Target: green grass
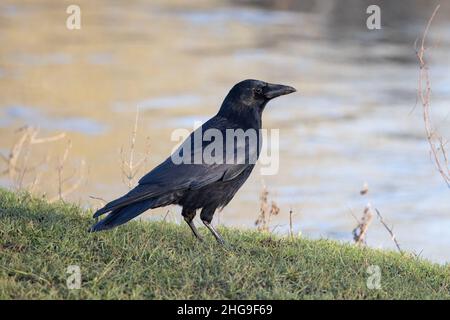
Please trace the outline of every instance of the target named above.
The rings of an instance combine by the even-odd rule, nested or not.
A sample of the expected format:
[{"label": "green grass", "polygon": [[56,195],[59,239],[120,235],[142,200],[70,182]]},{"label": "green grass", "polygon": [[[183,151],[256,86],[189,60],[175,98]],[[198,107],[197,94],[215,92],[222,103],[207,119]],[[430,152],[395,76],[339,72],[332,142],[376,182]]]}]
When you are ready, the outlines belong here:
[{"label": "green grass", "polygon": [[[357,247],[328,240],[286,239],[252,231],[243,231],[227,228],[219,228],[230,247],[226,249],[219,246],[205,228],[199,229],[207,241],[200,243],[193,238],[188,227],[162,222],[132,222],[108,232],[90,234],[86,232],[92,221],[90,214],[73,205],[61,203],[51,205],[25,194],[17,194],[0,189],[0,299],[236,299],[397,299],[450,298],[450,267],[438,265],[409,256],[396,253]],[[80,290],[68,290],[66,283],[68,265],[77,265],[81,268],[82,285]],[[370,265],[379,265],[381,272],[381,289],[368,289],[366,284],[368,276],[367,269]]]}]

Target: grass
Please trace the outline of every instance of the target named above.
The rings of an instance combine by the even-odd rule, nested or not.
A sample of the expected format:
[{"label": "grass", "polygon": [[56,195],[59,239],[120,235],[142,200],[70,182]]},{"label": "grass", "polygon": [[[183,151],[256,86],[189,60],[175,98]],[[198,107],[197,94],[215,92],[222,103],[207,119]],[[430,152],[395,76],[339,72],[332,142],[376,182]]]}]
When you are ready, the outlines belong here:
[{"label": "grass", "polygon": [[[358,299],[414,299],[431,298],[450,299],[450,266],[442,266],[410,256],[339,243],[335,241],[279,238],[255,231],[244,231],[228,228],[219,228],[228,243],[228,249],[220,247],[204,227],[200,229],[207,241],[200,243],[193,238],[188,227],[162,222],[132,222],[108,232],[90,234],[86,231],[92,223],[91,214],[74,205],[64,203],[48,204],[27,194],[19,194],[0,189],[0,299]],[[78,265],[81,271],[82,283],[80,290],[69,290],[66,285],[68,265]],[[369,276],[367,270],[370,265],[379,265],[381,272],[380,289],[368,289],[366,284]]]}]

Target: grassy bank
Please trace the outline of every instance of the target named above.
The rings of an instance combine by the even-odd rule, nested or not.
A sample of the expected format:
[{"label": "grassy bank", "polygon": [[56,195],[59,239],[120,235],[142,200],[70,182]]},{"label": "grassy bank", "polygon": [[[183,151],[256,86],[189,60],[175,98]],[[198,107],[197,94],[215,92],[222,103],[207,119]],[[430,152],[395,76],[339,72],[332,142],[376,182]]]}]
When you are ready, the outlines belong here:
[{"label": "grassy bank", "polygon": [[[92,221],[88,212],[84,212],[76,206],[61,203],[50,205],[25,194],[19,195],[0,189],[0,298],[50,298],[75,299],[79,298],[170,299],[247,299],[254,298],[283,299],[342,298],[347,299],[450,298],[450,266],[441,266],[400,254],[356,247],[325,240],[314,241],[303,239],[287,240],[251,231],[220,228],[229,245],[228,249],[221,248],[204,228],[200,229],[207,241],[199,243],[193,238],[188,227],[162,222],[153,223],[133,222],[109,232],[90,234],[86,232]],[[66,283],[68,265],[79,265],[81,272],[82,284],[80,290],[68,290]],[[366,284],[368,276],[367,269],[371,265],[380,266],[381,276],[380,281],[381,289],[368,289]]]}]

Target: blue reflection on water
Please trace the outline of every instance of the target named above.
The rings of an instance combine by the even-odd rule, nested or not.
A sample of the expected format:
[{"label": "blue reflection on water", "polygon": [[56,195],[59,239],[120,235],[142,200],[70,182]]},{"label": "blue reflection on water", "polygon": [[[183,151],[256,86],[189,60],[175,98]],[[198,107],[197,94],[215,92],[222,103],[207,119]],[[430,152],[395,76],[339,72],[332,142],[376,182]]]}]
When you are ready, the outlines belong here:
[{"label": "blue reflection on water", "polygon": [[24,122],[30,125],[50,130],[58,130],[76,132],[91,135],[97,135],[105,133],[108,127],[104,124],[91,119],[79,117],[54,117],[45,115],[37,108],[19,105],[14,105],[3,108],[2,116],[0,120],[0,127],[5,127],[10,125],[15,121],[19,121]]}]

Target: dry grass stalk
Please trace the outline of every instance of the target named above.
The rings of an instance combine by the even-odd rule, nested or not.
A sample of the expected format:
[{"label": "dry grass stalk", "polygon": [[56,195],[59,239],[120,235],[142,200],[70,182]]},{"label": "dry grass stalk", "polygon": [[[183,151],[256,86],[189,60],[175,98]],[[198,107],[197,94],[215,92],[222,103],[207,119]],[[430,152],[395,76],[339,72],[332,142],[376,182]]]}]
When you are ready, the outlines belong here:
[{"label": "dry grass stalk", "polygon": [[[366,237],[368,229],[373,219],[373,215],[370,202],[369,204],[368,202],[363,212],[362,218],[358,219],[355,215],[353,215],[356,220],[358,224],[352,231],[354,241],[358,245],[366,245]],[[364,182],[363,188],[360,190],[360,194],[363,196],[368,194],[369,190],[368,184]]]},{"label": "dry grass stalk", "polygon": [[275,201],[271,201],[269,205],[268,197],[269,193],[265,185],[264,184],[260,196],[260,212],[258,217],[256,221],[255,220],[255,225],[259,231],[269,232],[270,231],[269,227],[272,217],[279,214],[280,210]]},{"label": "dry grass stalk", "polygon": [[63,200],[62,194],[63,182],[64,184],[63,178],[63,174],[64,166],[67,160],[68,155],[72,145],[71,141],[69,140],[62,157],[59,161],[57,168],[58,178],[58,192],[59,200]]},{"label": "dry grass stalk", "polygon": [[89,196],[90,198],[99,202],[101,207],[105,206],[107,202],[106,200],[100,197],[94,196],[90,195],[92,196]]},{"label": "dry grass stalk", "polygon": [[71,176],[64,177],[65,168],[69,154],[72,144],[69,139],[62,157],[59,160],[56,169],[57,173],[58,185],[58,190],[57,195],[47,201],[52,202],[59,200],[63,200],[70,194],[77,190],[81,184],[84,179],[85,163],[82,159],[79,171],[76,170]]},{"label": "dry grass stalk", "polygon": [[377,214],[377,216],[379,220],[385,228],[389,233],[399,252],[402,253],[403,253],[398,242],[394,233],[393,232],[393,228],[388,226],[385,222],[378,209],[375,209]]},{"label": "dry grass stalk", "polygon": [[13,182],[15,181],[16,174],[18,170],[18,163],[23,149],[26,143],[30,136],[30,132],[32,128],[26,127],[18,130],[24,132],[21,136],[16,142],[13,146],[7,157],[3,156],[7,166],[3,173],[8,175],[10,180]]},{"label": "dry grass stalk", "polygon": [[171,221],[174,223],[179,224],[179,221],[177,219],[177,214],[173,214],[175,213],[170,209],[168,209],[165,214],[163,218],[164,223],[165,222],[170,220]]},{"label": "dry grass stalk", "polygon": [[131,189],[134,187],[136,178],[139,172],[142,167],[147,161],[149,156],[148,148],[147,146],[147,151],[144,156],[140,160],[136,161],[135,160],[136,136],[137,136],[139,116],[139,108],[137,108],[136,111],[135,121],[132,133],[129,156],[127,161],[125,158],[125,154],[123,146],[120,151],[121,157],[121,165],[122,179],[129,189]]},{"label": "dry grass stalk", "polygon": [[20,157],[23,151],[30,143],[29,143],[33,128],[29,127],[23,127],[18,130],[18,132],[24,132],[20,137],[15,143],[7,156],[2,155],[2,159],[6,162],[6,169],[2,173],[2,175],[8,175],[9,179],[14,183],[16,182],[16,178],[18,171],[24,171],[20,169],[19,164]]},{"label": "dry grass stalk", "polygon": [[[6,164],[6,169],[0,174],[8,175],[9,179],[15,188],[20,189],[24,189],[34,194],[41,181],[44,174],[44,165],[50,168],[50,158],[48,154],[41,162],[30,164],[31,152],[32,146],[37,145],[54,142],[61,140],[67,135],[64,132],[53,136],[43,137],[38,137],[40,129],[29,126],[24,126],[17,131],[22,134],[17,141],[16,141],[7,155],[0,155]],[[49,203],[59,199],[62,200],[68,195],[74,192],[80,185],[83,179],[83,175],[85,164],[83,160],[81,164],[80,175],[76,172],[70,177],[64,178],[63,173],[71,145],[70,140],[62,157],[58,162],[56,167],[56,171],[58,182],[57,196],[49,199]],[[25,184],[25,180],[32,180],[29,184]],[[75,176],[79,177],[73,181]],[[27,179],[26,176],[32,176]]]},{"label": "dry grass stalk", "polygon": [[[27,188],[30,193],[34,193],[36,188],[39,184],[42,178],[43,173],[41,172],[37,172],[33,180]],[[49,160],[45,161],[48,162],[48,161]]]},{"label": "dry grass stalk", "polygon": [[[81,160],[81,162],[79,172],[80,174],[77,179],[69,184],[68,183],[69,180],[72,180],[72,177],[76,175],[75,174],[71,177],[63,180],[63,186],[65,186],[65,188],[61,188],[61,193],[59,193],[58,197],[60,200],[64,200],[67,196],[71,194],[79,188],[84,179],[84,175],[86,164],[85,160]],[[55,201],[55,198],[52,199],[48,201],[51,202]]]},{"label": "dry grass stalk", "polygon": [[[372,205],[368,202],[363,212],[363,215],[360,221],[353,213],[354,218],[357,220],[358,224],[356,228],[352,232],[355,243],[359,245],[366,244],[366,235],[369,227],[373,219]],[[379,220],[384,227],[389,233],[391,238],[395,244],[396,247],[400,253],[403,253],[398,242],[397,238],[393,232],[393,228],[388,226],[385,222],[378,209],[374,208],[375,211]],[[362,195],[368,195],[369,191],[368,183],[364,183],[364,185],[360,193]]]},{"label": "dry grass stalk", "polygon": [[293,226],[293,212],[292,208],[290,208],[289,213],[289,234],[290,238],[293,238],[294,237]]},{"label": "dry grass stalk", "polygon": [[357,245],[365,245],[366,243],[366,237],[368,229],[373,219],[373,215],[370,204],[369,205],[368,203],[363,212],[363,215],[360,221],[357,219],[358,223],[357,227],[352,231],[353,237],[354,240]]},{"label": "dry grass stalk", "polygon": [[421,39],[419,48],[417,45],[418,41],[416,39],[416,53],[419,63],[420,68],[417,93],[422,106],[423,113],[423,117],[427,139],[430,149],[431,156],[435,164],[437,169],[447,185],[450,189],[450,170],[449,161],[446,149],[447,142],[444,138],[433,126],[430,116],[430,106],[431,82],[429,77],[428,66],[425,59],[425,53],[427,49],[425,43],[431,24],[437,13],[441,5],[438,5],[433,12],[427,24]]},{"label": "dry grass stalk", "polygon": [[[6,169],[0,173],[3,175],[8,175],[9,179],[17,189],[23,188],[23,184],[26,174],[34,171],[43,164],[41,163],[30,167],[28,163],[32,145],[58,141],[65,137],[65,133],[61,133],[57,135],[43,138],[37,138],[40,129],[28,126],[26,126],[19,129],[18,132],[22,132],[22,134],[14,144],[7,156],[1,154],[1,159],[3,159],[6,164]],[[34,189],[41,178],[42,173],[36,173],[35,177],[32,182],[27,188]],[[48,163],[49,159],[47,155],[44,163]]]}]

